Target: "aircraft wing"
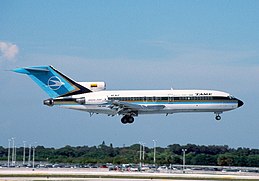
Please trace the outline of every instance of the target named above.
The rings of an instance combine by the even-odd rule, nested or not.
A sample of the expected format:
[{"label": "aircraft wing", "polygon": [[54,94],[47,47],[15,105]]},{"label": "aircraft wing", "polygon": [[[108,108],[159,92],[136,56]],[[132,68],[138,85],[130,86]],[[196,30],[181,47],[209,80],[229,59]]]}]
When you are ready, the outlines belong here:
[{"label": "aircraft wing", "polygon": [[149,111],[160,110],[166,107],[163,105],[143,105],[135,104],[127,102],[121,101],[113,101],[112,104],[112,108],[116,108],[118,110],[118,114],[130,112],[135,111]]}]

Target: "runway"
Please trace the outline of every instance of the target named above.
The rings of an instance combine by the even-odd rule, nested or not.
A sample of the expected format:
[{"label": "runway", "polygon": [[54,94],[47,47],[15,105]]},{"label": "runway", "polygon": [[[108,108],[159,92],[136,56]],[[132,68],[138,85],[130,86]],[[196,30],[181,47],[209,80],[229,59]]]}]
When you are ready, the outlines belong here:
[{"label": "runway", "polygon": [[243,173],[226,173],[222,174],[208,173],[184,173],[186,174],[178,173],[157,173],[135,172],[126,172],[108,171],[108,169],[74,169],[64,168],[66,169],[61,168],[41,169],[35,169],[34,171],[30,168],[0,168],[0,181],[7,180],[31,180],[29,181],[36,180],[90,180],[88,181],[101,180],[109,181],[113,180],[120,181],[130,180],[134,181],[161,180],[193,180],[191,181],[206,180],[208,181],[213,180],[243,180],[241,181],[247,180],[252,181],[259,180],[259,174]]}]

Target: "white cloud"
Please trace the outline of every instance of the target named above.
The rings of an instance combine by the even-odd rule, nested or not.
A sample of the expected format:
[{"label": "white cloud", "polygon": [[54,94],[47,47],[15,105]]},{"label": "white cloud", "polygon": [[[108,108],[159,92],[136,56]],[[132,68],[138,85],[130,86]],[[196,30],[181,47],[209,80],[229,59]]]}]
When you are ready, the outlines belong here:
[{"label": "white cloud", "polygon": [[7,60],[11,60],[15,59],[16,55],[18,54],[19,50],[18,46],[12,43],[0,41],[0,56]]}]

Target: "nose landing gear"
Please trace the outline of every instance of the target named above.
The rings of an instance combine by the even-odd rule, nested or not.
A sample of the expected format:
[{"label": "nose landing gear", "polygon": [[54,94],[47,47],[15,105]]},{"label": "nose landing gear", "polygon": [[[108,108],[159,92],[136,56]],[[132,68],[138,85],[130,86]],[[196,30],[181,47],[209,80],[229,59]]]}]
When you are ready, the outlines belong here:
[{"label": "nose landing gear", "polygon": [[215,119],[218,121],[222,120],[221,119],[221,116],[220,115],[221,113],[215,113],[216,115]]},{"label": "nose landing gear", "polygon": [[214,118],[218,121],[221,120],[221,116],[219,115],[218,115]]}]

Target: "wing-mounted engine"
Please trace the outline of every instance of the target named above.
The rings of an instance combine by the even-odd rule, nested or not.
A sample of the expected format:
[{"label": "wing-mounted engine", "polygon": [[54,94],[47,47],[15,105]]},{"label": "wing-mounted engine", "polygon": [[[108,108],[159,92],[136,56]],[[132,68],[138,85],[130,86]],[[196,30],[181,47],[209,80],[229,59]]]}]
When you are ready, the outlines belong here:
[{"label": "wing-mounted engine", "polygon": [[104,82],[76,82],[79,84],[90,90],[94,92],[103,91],[101,90],[106,90],[106,83]]}]

